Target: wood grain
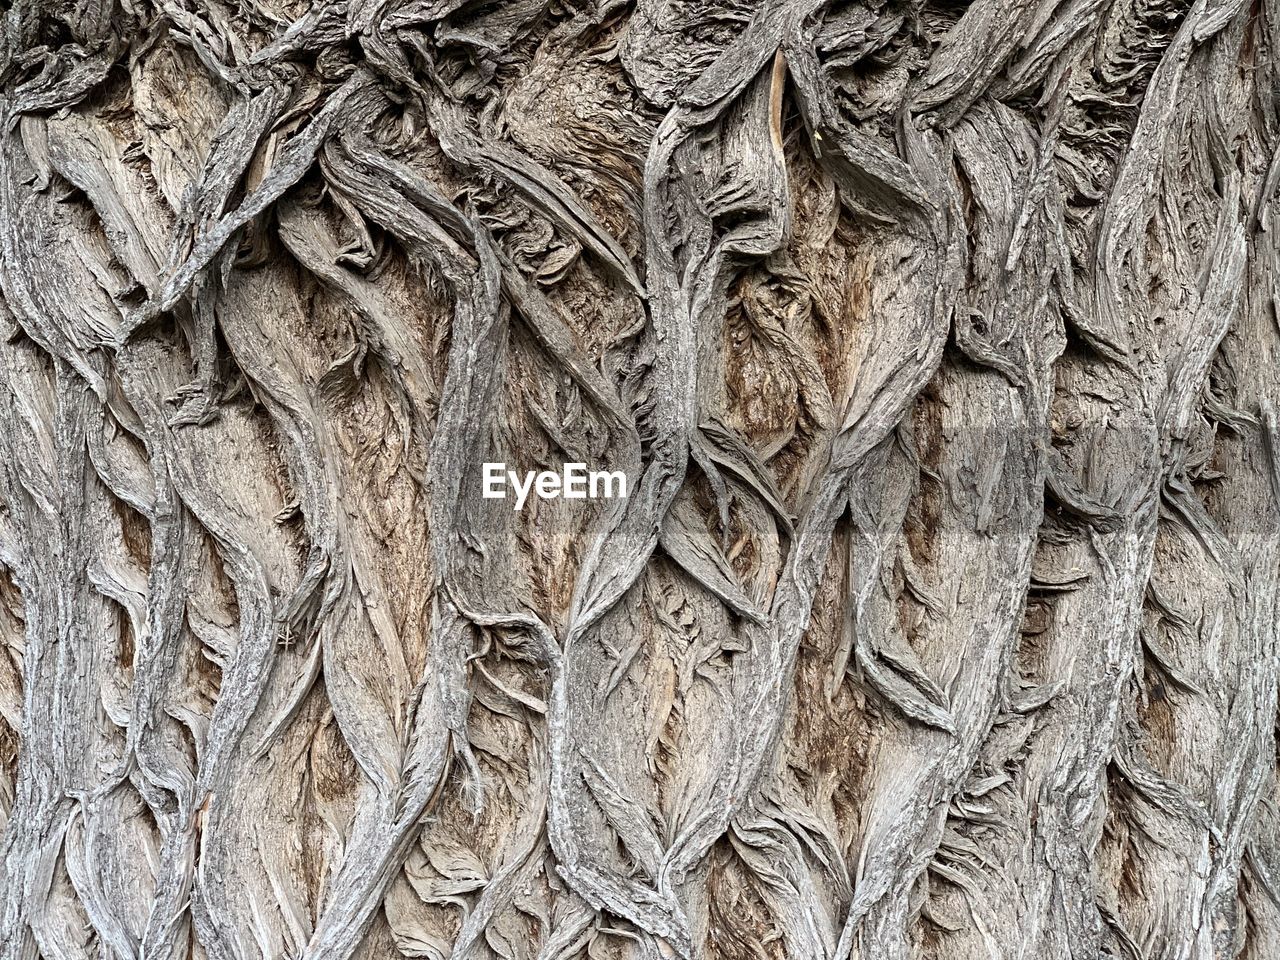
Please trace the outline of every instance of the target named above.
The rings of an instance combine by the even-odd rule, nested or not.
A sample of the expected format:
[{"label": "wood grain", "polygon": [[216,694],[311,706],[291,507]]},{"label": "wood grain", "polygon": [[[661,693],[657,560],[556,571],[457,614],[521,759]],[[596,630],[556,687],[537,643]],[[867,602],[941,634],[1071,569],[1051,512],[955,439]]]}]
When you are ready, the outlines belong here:
[{"label": "wood grain", "polygon": [[[782,960],[1275,960],[1280,957],[1280,785],[1276,778],[1277,590],[1280,585],[1280,254],[1273,214],[1280,174],[1280,8],[1270,0],[493,0],[12,0],[0,9],[0,960]],[[626,473],[625,499],[485,499],[484,463],[525,474],[575,465]]]}]

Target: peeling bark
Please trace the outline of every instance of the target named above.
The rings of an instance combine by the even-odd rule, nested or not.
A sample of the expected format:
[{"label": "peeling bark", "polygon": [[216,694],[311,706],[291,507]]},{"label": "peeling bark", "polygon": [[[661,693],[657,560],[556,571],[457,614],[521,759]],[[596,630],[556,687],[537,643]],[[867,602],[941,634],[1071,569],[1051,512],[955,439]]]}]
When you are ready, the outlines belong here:
[{"label": "peeling bark", "polygon": [[[1087,0],[829,3],[816,0],[315,1],[17,0],[3,6],[0,57],[0,960],[272,960],[718,958],[1273,960],[1280,956],[1280,793],[1275,746],[1280,578],[1280,248],[1273,219],[1280,174],[1280,11],[1240,0]],[[485,462],[527,472],[575,463],[626,473],[625,499],[484,499]]]}]

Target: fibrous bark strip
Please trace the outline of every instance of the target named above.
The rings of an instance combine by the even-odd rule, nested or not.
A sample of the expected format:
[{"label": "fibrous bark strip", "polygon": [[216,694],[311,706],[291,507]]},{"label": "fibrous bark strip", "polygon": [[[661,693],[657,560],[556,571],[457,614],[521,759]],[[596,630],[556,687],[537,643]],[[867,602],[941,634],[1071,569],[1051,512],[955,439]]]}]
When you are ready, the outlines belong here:
[{"label": "fibrous bark strip", "polygon": [[[1280,8],[1265,0],[863,0],[208,0],[12,0],[0,9],[0,960],[381,960],[385,958],[863,960],[1280,958],[1280,786],[1276,774],[1280,480],[1280,257],[1274,211],[1280,176]],[[480,496],[485,462],[538,471],[575,463],[626,473],[626,499],[500,501]]]}]

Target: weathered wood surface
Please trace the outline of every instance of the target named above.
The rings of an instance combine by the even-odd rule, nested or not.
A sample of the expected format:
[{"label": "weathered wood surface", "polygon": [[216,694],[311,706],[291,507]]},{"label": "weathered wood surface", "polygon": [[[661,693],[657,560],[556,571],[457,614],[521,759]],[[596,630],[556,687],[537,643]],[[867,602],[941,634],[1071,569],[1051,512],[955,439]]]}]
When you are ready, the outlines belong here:
[{"label": "weathered wood surface", "polygon": [[[1276,775],[1280,320],[1280,6],[1271,0],[865,0],[313,0],[11,0],[0,17],[0,960],[277,960],[719,958],[1275,960],[1280,957],[1280,795]],[[628,473],[626,501],[482,500],[482,462],[550,470],[569,460]]]}]

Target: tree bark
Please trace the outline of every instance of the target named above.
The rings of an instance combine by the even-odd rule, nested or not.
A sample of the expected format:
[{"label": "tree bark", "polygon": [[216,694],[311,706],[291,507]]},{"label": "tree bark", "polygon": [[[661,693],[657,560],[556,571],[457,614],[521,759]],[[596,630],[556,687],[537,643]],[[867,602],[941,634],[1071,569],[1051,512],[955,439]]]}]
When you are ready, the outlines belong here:
[{"label": "tree bark", "polygon": [[[1280,956],[1280,787],[1276,775],[1280,481],[1280,232],[1280,5],[1239,0],[492,0],[12,0],[0,17],[0,960],[489,960],[979,960],[1277,960]],[[495,499],[482,494],[484,463],[551,472],[570,462],[626,475],[626,497]]]}]

